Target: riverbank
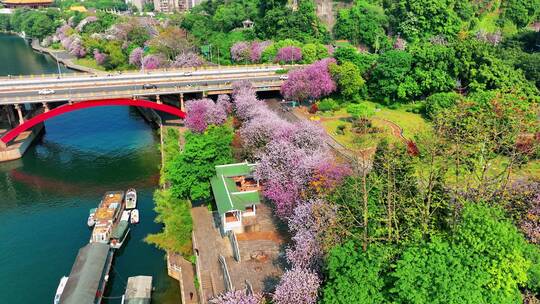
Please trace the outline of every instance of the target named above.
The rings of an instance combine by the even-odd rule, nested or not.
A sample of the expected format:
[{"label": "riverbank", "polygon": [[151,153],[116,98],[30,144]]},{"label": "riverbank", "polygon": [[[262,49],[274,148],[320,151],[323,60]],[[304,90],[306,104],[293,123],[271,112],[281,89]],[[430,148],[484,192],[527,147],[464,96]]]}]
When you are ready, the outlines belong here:
[{"label": "riverbank", "polygon": [[35,51],[42,53],[48,54],[58,62],[62,64],[68,68],[74,70],[81,72],[91,73],[95,74],[102,73],[102,71],[88,67],[80,65],[75,63],[76,57],[72,55],[68,52],[64,50],[55,50],[50,48],[46,48],[39,45],[39,40],[32,39],[30,44],[31,48]]}]

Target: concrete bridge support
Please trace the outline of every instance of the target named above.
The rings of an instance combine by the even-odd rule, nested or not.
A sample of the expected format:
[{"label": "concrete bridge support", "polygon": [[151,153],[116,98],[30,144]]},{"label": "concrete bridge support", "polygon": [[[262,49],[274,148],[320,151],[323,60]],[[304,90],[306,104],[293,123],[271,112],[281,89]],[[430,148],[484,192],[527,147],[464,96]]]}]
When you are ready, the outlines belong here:
[{"label": "concrete bridge support", "polygon": [[23,124],[25,122],[24,117],[23,115],[21,106],[18,104],[16,104],[14,105],[16,110],[18,114],[19,120],[19,124]]},{"label": "concrete bridge support", "polygon": [[50,111],[50,109],[48,105],[49,104],[45,102],[41,103],[43,104],[44,113],[46,113]]},{"label": "concrete bridge support", "polygon": [[156,95],[156,103],[158,104],[162,104],[162,102],[160,98],[160,95]]},{"label": "concrete bridge support", "polygon": [[180,107],[181,111],[185,112],[184,98],[184,94],[182,93],[180,93],[179,96]]}]

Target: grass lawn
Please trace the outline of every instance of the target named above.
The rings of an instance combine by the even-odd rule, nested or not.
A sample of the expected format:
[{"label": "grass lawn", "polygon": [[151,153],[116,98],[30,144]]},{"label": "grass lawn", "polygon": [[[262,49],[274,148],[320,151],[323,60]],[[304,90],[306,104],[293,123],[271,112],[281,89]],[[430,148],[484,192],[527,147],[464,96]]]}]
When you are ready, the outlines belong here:
[{"label": "grass lawn", "polygon": [[[387,120],[392,122],[400,126],[403,130],[403,135],[409,139],[413,138],[415,134],[422,133],[429,133],[431,130],[431,125],[419,114],[414,113],[405,111],[406,110],[402,108],[398,109],[391,109],[383,107],[376,110],[374,117]],[[374,106],[377,104],[370,102],[368,102]]]},{"label": "grass lawn", "polygon": [[95,60],[90,58],[81,58],[74,60],[74,62],[75,64],[87,67],[98,70],[105,71],[105,68],[97,64]]}]

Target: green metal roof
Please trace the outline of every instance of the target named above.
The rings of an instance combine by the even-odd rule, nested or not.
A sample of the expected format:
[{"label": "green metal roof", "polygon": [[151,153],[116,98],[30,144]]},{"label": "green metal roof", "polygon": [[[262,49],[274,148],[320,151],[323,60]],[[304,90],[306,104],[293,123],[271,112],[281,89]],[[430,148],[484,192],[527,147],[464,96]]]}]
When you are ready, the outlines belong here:
[{"label": "green metal roof", "polygon": [[251,175],[250,174],[252,173],[254,166],[253,164],[249,164],[246,162],[242,163],[232,164],[223,165],[219,165],[215,167],[216,171],[216,173],[218,176],[222,175],[226,177]]},{"label": "green metal roof", "polygon": [[108,244],[98,243],[90,243],[80,249],[61,297],[60,303],[67,304],[95,303],[96,296],[103,273],[106,267],[107,259],[110,249]]},{"label": "green metal roof", "polygon": [[223,214],[229,211],[236,210],[245,211],[247,206],[256,205],[260,203],[260,198],[259,191],[238,191],[234,180],[229,177],[236,176],[240,176],[251,175],[254,166],[246,163],[241,163],[239,164],[220,166],[216,166],[216,170],[217,176],[211,177],[211,186],[219,213]]}]

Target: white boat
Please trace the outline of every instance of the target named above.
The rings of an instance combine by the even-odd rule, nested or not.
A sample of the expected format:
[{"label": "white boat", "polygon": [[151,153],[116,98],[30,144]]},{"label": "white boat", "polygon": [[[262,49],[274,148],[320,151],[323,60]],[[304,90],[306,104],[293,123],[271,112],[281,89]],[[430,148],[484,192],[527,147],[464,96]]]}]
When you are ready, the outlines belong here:
[{"label": "white boat", "polygon": [[129,210],[124,210],[121,216],[121,217],[120,221],[124,221],[129,222],[130,216],[131,211]]},{"label": "white boat", "polygon": [[89,227],[93,227],[95,224],[95,216],[96,208],[92,208],[94,209],[90,209],[89,214],[87,221],[88,228]]},{"label": "white boat", "polygon": [[66,285],[68,280],[68,277],[64,276],[61,279],[56,292],[54,299],[53,304],[58,304],[60,303],[60,299]]},{"label": "white boat", "polygon": [[132,224],[136,224],[139,223],[139,211],[136,209],[135,209],[131,211],[131,217],[130,221]]},{"label": "white boat", "polygon": [[135,189],[132,188],[127,190],[125,200],[126,205],[126,209],[134,209],[136,208],[137,200],[137,193]]}]

